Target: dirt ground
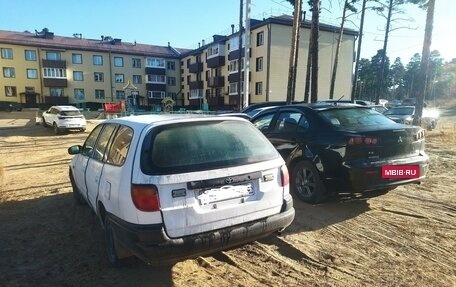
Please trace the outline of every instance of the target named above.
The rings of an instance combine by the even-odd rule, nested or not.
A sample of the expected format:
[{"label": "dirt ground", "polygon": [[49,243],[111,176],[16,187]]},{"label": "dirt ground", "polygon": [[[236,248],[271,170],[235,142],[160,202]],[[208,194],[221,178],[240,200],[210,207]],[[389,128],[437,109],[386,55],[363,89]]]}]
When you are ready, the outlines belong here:
[{"label": "dirt ground", "polygon": [[273,236],[238,248],[191,260],[187,260],[168,267],[150,267],[137,260],[131,266],[120,268],[110,267],[105,254],[103,234],[97,220],[87,206],[79,206],[74,203],[67,173],[71,156],[67,154],[67,147],[82,143],[89,132],[54,136],[51,130],[35,124],[35,111],[0,112],[0,286],[456,286],[456,107],[444,111],[436,131],[427,132],[426,148],[432,162],[427,179],[420,185],[413,184],[400,187],[385,194],[370,194],[352,197],[340,195],[323,204],[311,205],[295,200],[296,218],[290,227],[280,236]]}]

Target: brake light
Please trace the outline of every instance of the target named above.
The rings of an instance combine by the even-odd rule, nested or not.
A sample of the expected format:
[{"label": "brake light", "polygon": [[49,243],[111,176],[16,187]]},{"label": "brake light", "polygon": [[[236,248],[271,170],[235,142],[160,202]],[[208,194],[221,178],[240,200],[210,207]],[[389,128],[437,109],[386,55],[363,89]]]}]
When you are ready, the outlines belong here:
[{"label": "brake light", "polygon": [[370,137],[353,137],[348,140],[348,144],[351,145],[358,145],[363,144],[370,145],[374,145],[379,143],[379,139],[378,138]]},{"label": "brake light", "polygon": [[160,210],[158,191],[156,185],[139,185],[131,184],[131,194],[132,200],[136,208],[139,210],[147,212],[158,211]]},{"label": "brake light", "polygon": [[284,187],[288,185],[289,183],[289,173],[287,168],[286,165],[283,165],[281,168],[281,186]]}]

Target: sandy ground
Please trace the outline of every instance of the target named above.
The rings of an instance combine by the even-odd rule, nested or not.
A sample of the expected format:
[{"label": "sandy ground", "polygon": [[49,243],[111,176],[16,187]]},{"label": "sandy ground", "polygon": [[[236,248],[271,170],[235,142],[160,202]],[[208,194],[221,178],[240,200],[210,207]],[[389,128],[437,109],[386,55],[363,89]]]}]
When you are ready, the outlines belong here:
[{"label": "sandy ground", "polygon": [[106,258],[102,230],[92,212],[85,206],[77,206],[73,201],[67,173],[71,156],[67,154],[67,147],[82,143],[89,132],[54,136],[51,130],[35,124],[35,112],[25,111],[8,113],[0,111],[0,286],[456,286],[456,180],[456,108],[444,112],[437,130],[427,133],[426,147],[431,159],[431,167],[426,180],[420,185],[414,184],[400,187],[386,194],[370,194],[354,197],[338,196],[323,204],[311,205],[295,200],[296,220],[281,236],[274,236],[234,249],[160,268],[148,266],[137,260],[129,267],[111,268]]}]

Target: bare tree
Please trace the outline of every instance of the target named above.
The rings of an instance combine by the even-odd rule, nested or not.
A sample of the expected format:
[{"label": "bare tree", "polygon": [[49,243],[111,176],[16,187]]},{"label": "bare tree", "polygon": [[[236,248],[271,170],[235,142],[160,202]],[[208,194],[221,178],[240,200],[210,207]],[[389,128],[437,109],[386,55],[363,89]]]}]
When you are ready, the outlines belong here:
[{"label": "bare tree", "polygon": [[318,101],[318,71],[319,43],[319,24],[320,4],[320,0],[312,0],[308,2],[311,4],[312,17],[311,26],[311,49],[310,51],[312,60],[311,61],[311,72],[312,70],[311,77],[311,102],[313,103]]},{"label": "bare tree", "polygon": [[366,4],[367,0],[363,0],[361,11],[361,15],[360,26],[358,41],[357,52],[355,64],[354,74],[352,88],[351,101],[355,102],[355,96],[357,91],[358,75],[359,66],[362,43],[362,42],[364,27],[364,20],[366,8]]},{"label": "bare tree", "polygon": [[422,58],[420,68],[420,72],[417,95],[416,100],[416,108],[415,115],[413,120],[413,124],[420,126],[421,124],[422,115],[424,103],[424,94],[425,94],[427,78],[429,77],[428,73],[428,69],[430,61],[430,48],[432,39],[433,23],[434,14],[435,0],[429,0],[427,4],[427,11],[425,32],[424,39],[422,54]]},{"label": "bare tree", "polygon": [[355,7],[352,5],[358,0],[345,0],[343,10],[340,29],[338,41],[337,40],[336,52],[334,60],[331,80],[330,85],[330,89],[329,98],[333,100],[335,84],[337,74],[337,70],[339,59],[339,55],[343,36],[344,32],[344,27],[347,16],[347,11],[355,12],[357,11]]},{"label": "bare tree", "polygon": [[299,32],[301,24],[302,4],[302,0],[298,0],[296,1],[292,0],[288,0],[288,2],[294,5],[294,9],[293,24],[291,46],[289,64],[288,80],[287,91],[287,104],[291,104],[294,99],[296,80],[296,68],[299,44]]}]

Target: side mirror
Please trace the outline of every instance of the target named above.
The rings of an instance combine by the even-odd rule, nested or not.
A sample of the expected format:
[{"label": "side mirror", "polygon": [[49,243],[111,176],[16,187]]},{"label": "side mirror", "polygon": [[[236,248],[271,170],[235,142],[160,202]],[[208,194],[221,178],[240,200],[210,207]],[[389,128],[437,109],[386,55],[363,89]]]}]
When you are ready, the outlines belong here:
[{"label": "side mirror", "polygon": [[79,145],[75,145],[68,148],[68,153],[71,155],[75,155],[80,153],[82,149],[82,146]]}]

